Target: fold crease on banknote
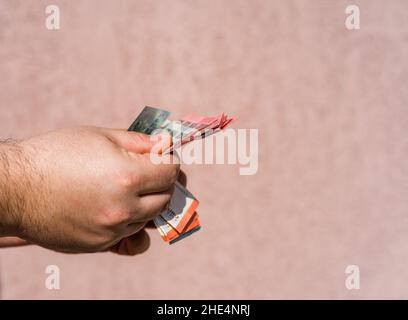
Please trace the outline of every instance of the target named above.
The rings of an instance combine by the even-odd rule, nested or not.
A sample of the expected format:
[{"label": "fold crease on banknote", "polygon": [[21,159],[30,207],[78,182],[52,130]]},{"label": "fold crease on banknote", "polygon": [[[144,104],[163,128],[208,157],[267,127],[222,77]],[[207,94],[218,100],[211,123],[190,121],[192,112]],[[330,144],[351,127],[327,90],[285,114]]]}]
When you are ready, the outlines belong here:
[{"label": "fold crease on banknote", "polygon": [[[192,141],[203,138],[216,133],[224,129],[233,122],[236,118],[230,118],[224,113],[217,116],[206,116],[188,115],[177,121],[172,121],[168,119],[170,112],[165,110],[146,106],[129,128],[128,130],[144,133],[149,135],[166,130],[172,137],[172,145],[164,152],[171,152]],[[176,182],[174,191],[167,209],[158,215],[153,221],[163,240],[168,243],[172,244],[185,238],[201,229],[199,216],[197,212],[199,201],[180,183]]]}]

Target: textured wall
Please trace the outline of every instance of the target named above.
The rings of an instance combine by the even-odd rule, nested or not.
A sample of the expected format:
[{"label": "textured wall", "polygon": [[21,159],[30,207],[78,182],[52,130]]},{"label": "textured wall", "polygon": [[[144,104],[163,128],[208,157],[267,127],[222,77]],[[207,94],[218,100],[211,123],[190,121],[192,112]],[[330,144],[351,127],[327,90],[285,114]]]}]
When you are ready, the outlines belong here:
[{"label": "textured wall", "polygon": [[[151,250],[138,257],[119,257],[108,253],[88,255],[65,255],[33,247],[0,250],[1,298],[343,298],[408,298],[408,120],[406,83],[408,79],[408,37],[407,0],[351,1],[361,8],[361,31],[347,31],[344,26],[346,1],[231,0],[157,1],[53,0],[61,8],[61,30],[49,32],[44,26],[46,1],[28,0],[0,0],[0,137],[22,138],[65,126],[84,124],[126,128],[145,104],[171,109],[175,118],[190,112],[213,114],[224,111],[239,118],[235,128],[259,128],[260,158],[258,175],[239,177],[237,166],[186,166],[190,189],[201,201],[199,211],[202,217],[203,231],[174,246],[166,246],[153,229]],[[360,265],[362,289],[351,292],[344,287],[345,267],[350,264]],[[61,291],[49,291],[44,287],[45,266],[55,264],[61,268]]]}]

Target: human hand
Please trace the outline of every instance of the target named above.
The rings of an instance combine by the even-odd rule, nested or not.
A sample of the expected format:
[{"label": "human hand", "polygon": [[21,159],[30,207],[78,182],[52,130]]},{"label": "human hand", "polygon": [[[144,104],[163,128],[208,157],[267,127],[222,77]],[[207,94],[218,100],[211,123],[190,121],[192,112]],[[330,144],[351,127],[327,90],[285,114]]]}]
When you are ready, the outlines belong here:
[{"label": "human hand", "polygon": [[[53,132],[16,143],[10,151],[4,151],[9,159],[9,180],[8,194],[13,195],[7,207],[11,208],[8,216],[13,218],[2,235],[17,236],[28,241],[54,250],[66,252],[90,252],[103,251],[123,245],[121,239],[128,238],[124,243],[131,246],[130,255],[142,251],[148,244],[148,238],[143,229],[146,223],[162,211],[170,200],[174,183],[177,178],[179,167],[172,155],[161,155],[172,158],[161,162],[173,164],[152,164],[149,153],[154,144],[147,135],[120,130],[89,127],[76,127]],[[170,143],[163,138],[162,144]]]}]

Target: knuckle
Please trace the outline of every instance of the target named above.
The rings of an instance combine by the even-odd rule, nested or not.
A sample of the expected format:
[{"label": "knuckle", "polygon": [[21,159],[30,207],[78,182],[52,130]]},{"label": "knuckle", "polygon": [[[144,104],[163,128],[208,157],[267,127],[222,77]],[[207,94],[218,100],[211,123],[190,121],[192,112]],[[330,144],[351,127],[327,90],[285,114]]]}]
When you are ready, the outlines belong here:
[{"label": "knuckle", "polygon": [[102,223],[105,227],[114,227],[116,226],[124,223],[130,219],[131,215],[130,211],[125,209],[120,209],[118,210],[109,210],[107,211],[103,214]]},{"label": "knuckle", "polygon": [[126,189],[130,189],[137,188],[140,184],[140,179],[139,175],[128,171],[129,170],[122,170],[122,171],[118,173],[118,180],[119,186],[124,188]]}]

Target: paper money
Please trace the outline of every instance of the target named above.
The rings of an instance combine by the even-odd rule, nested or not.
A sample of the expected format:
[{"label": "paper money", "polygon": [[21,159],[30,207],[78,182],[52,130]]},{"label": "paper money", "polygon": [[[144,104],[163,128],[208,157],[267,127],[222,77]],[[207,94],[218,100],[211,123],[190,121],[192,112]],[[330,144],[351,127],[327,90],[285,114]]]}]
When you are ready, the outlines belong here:
[{"label": "paper money", "polygon": [[[176,127],[181,128],[181,134],[173,133],[173,145],[169,149],[170,152],[193,140],[202,139],[210,135],[214,134],[227,127],[235,118],[229,118],[223,112],[221,115],[212,117],[206,117],[191,115],[186,116],[179,121],[174,122],[168,121],[165,127],[166,129]],[[173,130],[168,130],[171,132]]]},{"label": "paper money", "polygon": [[[140,114],[128,129],[130,131],[135,131],[147,134],[154,134],[155,131],[166,130],[172,137],[172,145],[165,152],[169,153],[187,143],[197,139],[202,139],[223,129],[236,119],[229,117],[223,113],[217,116],[211,117],[206,117],[191,115],[186,116],[179,121],[172,121],[167,119],[171,112],[150,107],[145,107]],[[157,216],[153,220],[163,240],[171,244],[183,239],[201,229],[199,216],[197,212],[199,201],[180,183],[176,181],[175,189],[170,201],[168,208]]]},{"label": "paper money", "polygon": [[164,218],[160,215],[153,219],[154,222],[163,240],[171,244],[183,239],[192,234],[200,230],[201,228],[199,217],[198,213],[196,211],[192,216],[184,231],[181,233],[169,225]]},{"label": "paper money", "polygon": [[183,233],[196,210],[199,203],[197,199],[183,186],[179,182],[175,182],[175,189],[169,204],[167,210],[161,213],[161,217],[172,227],[180,233]]},{"label": "paper money", "polygon": [[144,133],[150,135],[164,123],[170,114],[170,112],[163,110],[146,106],[128,129],[130,131],[134,131]]}]

